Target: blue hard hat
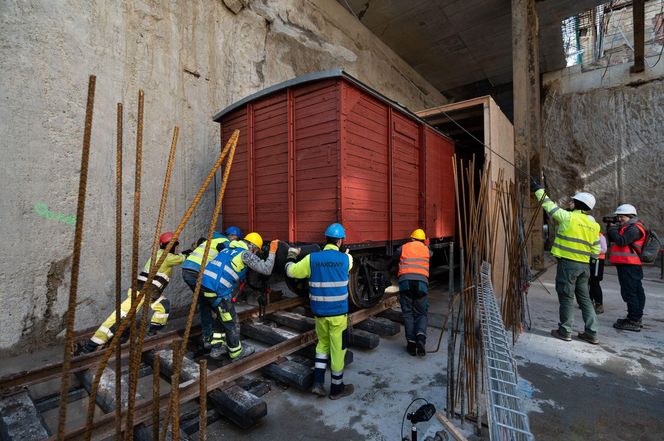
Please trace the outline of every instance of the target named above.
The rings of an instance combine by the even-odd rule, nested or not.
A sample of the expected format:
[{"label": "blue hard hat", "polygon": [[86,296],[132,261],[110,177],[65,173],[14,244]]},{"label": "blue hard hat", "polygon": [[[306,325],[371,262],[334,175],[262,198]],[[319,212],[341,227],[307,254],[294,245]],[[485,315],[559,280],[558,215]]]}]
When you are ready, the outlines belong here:
[{"label": "blue hard hat", "polygon": [[325,236],[328,237],[338,239],[345,239],[345,231],[342,225],[338,223],[333,223],[327,228],[325,232]]},{"label": "blue hard hat", "polygon": [[238,237],[238,238],[242,237],[242,233],[241,229],[235,226],[230,226],[225,230],[225,234],[228,236],[230,235],[234,235]]}]

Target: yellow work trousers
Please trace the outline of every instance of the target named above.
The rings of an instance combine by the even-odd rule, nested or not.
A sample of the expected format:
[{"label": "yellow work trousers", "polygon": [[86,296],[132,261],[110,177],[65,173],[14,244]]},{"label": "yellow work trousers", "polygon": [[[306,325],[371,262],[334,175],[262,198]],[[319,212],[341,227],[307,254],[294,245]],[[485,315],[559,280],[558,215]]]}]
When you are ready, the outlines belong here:
[{"label": "yellow work trousers", "polygon": [[[149,305],[153,312],[150,323],[151,329],[161,329],[166,323],[169,315],[170,307],[170,301],[161,294]],[[102,345],[108,342],[113,336],[118,326],[115,321],[116,317],[115,309],[96,331],[91,340],[98,345]],[[129,288],[127,298],[121,303],[120,314],[122,320],[126,317],[131,307],[131,290]],[[136,309],[139,311],[144,301],[141,301]],[[140,291],[137,291],[137,296],[140,296]],[[155,294],[159,294],[155,289]]]}]

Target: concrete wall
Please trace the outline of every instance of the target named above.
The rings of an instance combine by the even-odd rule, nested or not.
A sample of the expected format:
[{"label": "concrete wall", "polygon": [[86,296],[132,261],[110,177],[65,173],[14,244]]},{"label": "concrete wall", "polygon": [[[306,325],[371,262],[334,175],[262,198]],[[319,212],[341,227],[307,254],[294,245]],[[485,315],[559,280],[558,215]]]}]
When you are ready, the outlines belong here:
[{"label": "concrete wall", "polygon": [[[210,118],[215,112],[257,90],[312,71],[341,67],[386,95],[415,110],[443,104],[444,98],[334,0],[282,0],[278,1],[214,0],[171,1],[163,0],[94,1],[82,0],[44,0],[31,2],[0,0],[0,68],[1,72],[0,141],[3,151],[0,236],[3,243],[3,257],[0,261],[0,354],[23,351],[50,344],[63,329],[69,284],[87,78],[92,73],[98,75],[76,326],[78,330],[96,325],[111,311],[114,300],[114,203],[116,102],[125,103],[125,122],[123,290],[130,286],[130,249],[137,95],[138,88],[145,89],[145,125],[141,219],[141,266],[146,259],[155,222],[173,126],[178,125],[181,131],[165,221],[166,229],[174,229],[219,151],[219,128]],[[182,242],[187,245],[207,231],[213,206],[214,190],[210,189],[184,232]],[[177,271],[167,295],[182,306],[189,297]]]},{"label": "concrete wall", "polygon": [[[664,59],[653,68],[647,68],[643,74],[629,74],[630,63],[584,72],[577,66],[544,75],[543,125],[544,155],[542,162],[549,190],[553,198],[561,198],[583,188],[597,196],[597,205],[592,213],[599,221],[603,215],[611,215],[619,204],[628,203],[634,204],[639,215],[648,226],[659,232],[664,231],[664,139]],[[654,65],[658,58],[646,58],[650,66]]]}]

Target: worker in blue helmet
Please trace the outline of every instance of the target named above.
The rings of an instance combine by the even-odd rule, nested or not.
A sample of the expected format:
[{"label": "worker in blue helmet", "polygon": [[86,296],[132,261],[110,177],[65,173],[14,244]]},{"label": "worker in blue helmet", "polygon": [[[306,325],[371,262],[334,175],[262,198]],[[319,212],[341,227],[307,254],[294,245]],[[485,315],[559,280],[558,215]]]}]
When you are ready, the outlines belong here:
[{"label": "worker in blue helmet", "polygon": [[[182,278],[189,288],[194,292],[202,262],[204,252],[206,245],[206,238],[201,237],[197,242],[196,246],[182,265]],[[212,237],[210,248],[208,253],[207,262],[212,261],[217,255],[221,251],[229,244],[233,241],[240,239],[242,235],[241,229],[235,226],[230,226],[225,230],[225,234],[214,231]],[[199,295],[198,302],[202,332],[203,345],[206,350],[211,348],[211,340],[213,332],[213,326],[212,311],[204,300],[202,295]]]},{"label": "worker in blue helmet", "polygon": [[329,398],[334,400],[353,394],[354,386],[343,382],[344,361],[348,340],[347,324],[348,302],[348,274],[352,267],[353,259],[349,252],[343,253],[339,249],[346,237],[344,227],[338,223],[333,223],[325,231],[326,243],[322,251],[309,254],[296,263],[300,250],[296,248],[289,248],[287,257],[286,274],[290,277],[300,279],[309,279],[310,306],[315,318],[315,328],[318,339],[315,362],[313,393],[319,396],[325,396],[324,381],[327,364],[329,358],[331,371],[331,385]]}]

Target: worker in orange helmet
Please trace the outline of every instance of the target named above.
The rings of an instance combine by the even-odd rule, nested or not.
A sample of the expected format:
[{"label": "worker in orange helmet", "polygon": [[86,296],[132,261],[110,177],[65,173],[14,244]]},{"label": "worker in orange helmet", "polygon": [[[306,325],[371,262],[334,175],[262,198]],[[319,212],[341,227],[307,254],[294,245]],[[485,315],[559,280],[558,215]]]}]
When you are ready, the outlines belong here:
[{"label": "worker in orange helmet", "polygon": [[429,247],[425,232],[421,229],[416,229],[411,234],[410,241],[404,244],[396,250],[396,256],[399,260],[398,279],[400,295],[400,301],[404,322],[407,344],[406,349],[410,355],[424,357],[426,353],[426,340],[428,301],[429,261],[432,253]]},{"label": "worker in orange helmet", "polygon": [[[144,286],[149,274],[151,263],[149,258],[142,271],[137,278],[137,298],[142,290],[148,290],[146,294],[149,295],[150,307],[153,311],[148,332],[152,335],[164,327],[168,319],[170,308],[170,301],[162,294],[169,283],[174,267],[183,263],[188,253],[178,254],[176,248],[180,242],[176,242],[164,260],[148,288]],[[93,352],[99,347],[107,343],[113,336],[118,326],[116,322],[116,313],[114,310],[92,336],[77,352],[77,354]],[[161,248],[157,251],[156,258],[158,262],[165,249],[174,236],[173,232],[164,232],[159,239]],[[126,300],[121,305],[121,318],[125,318],[131,307],[131,287]],[[137,305],[137,311],[142,305],[144,300]]]}]

